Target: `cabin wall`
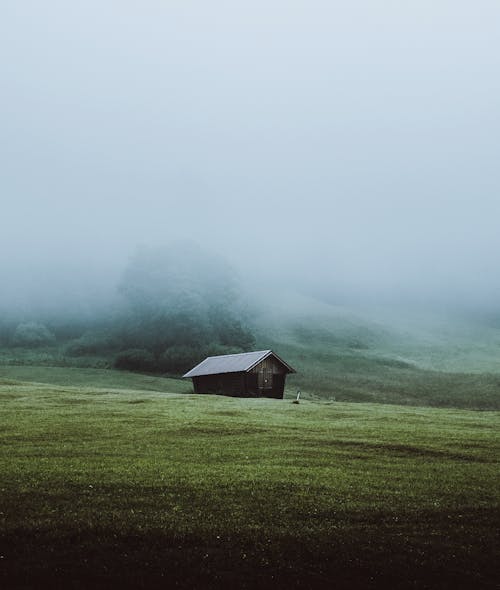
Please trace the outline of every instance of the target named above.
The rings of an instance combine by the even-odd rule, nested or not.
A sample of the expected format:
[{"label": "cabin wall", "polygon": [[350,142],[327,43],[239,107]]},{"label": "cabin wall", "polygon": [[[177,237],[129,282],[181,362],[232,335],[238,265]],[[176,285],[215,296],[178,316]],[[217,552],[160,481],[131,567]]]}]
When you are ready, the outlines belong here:
[{"label": "cabin wall", "polygon": [[258,373],[250,372],[246,376],[246,388],[249,396],[262,397],[268,397],[278,399],[282,399],[284,394],[284,390],[286,374],[277,374],[273,375],[272,383],[271,387],[259,387],[259,382]]},{"label": "cabin wall", "polygon": [[272,357],[268,357],[256,365],[247,375],[247,389],[255,395],[280,399],[282,399],[284,394],[284,388],[287,370],[279,361]]},{"label": "cabin wall", "polygon": [[246,388],[245,375],[244,371],[239,373],[231,373],[212,375],[201,376],[193,378],[193,385],[195,393],[205,393],[231,395],[231,396],[242,397],[246,395]]},{"label": "cabin wall", "polygon": [[268,357],[256,365],[252,370],[253,373],[258,373],[264,371],[270,371],[274,374],[286,374],[287,370],[282,364],[272,357]]},{"label": "cabin wall", "polygon": [[203,393],[228,395],[236,397],[267,397],[279,399],[283,398],[285,380],[286,374],[277,374],[273,376],[273,380],[272,387],[266,388],[259,387],[258,380],[258,373],[232,373],[192,377],[194,393]]}]

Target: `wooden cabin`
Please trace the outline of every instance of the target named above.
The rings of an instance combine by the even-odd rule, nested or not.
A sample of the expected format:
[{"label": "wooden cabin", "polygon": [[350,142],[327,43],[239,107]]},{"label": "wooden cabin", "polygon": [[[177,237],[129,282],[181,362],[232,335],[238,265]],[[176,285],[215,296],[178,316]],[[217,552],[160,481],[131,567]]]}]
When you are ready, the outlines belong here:
[{"label": "wooden cabin", "polygon": [[205,393],[220,394],[241,397],[266,397],[282,399],[284,394],[285,379],[288,373],[295,373],[295,370],[271,350],[208,357],[183,376],[192,379],[195,393]]}]

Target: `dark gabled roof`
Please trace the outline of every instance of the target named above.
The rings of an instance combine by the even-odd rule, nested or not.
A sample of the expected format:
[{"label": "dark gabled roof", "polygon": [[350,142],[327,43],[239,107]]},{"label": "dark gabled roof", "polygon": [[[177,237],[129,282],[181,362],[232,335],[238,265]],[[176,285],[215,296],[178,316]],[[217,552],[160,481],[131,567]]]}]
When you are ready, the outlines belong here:
[{"label": "dark gabled roof", "polygon": [[183,376],[185,378],[207,375],[236,372],[248,372],[260,362],[266,358],[272,355],[287,368],[289,373],[294,373],[295,370],[269,349],[264,351],[256,351],[252,352],[208,357]]}]

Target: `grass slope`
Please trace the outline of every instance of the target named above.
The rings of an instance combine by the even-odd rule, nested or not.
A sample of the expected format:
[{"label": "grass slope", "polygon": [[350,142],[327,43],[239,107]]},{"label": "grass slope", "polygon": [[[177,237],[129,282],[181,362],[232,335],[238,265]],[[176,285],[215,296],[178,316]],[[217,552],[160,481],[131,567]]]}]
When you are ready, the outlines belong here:
[{"label": "grass slope", "polygon": [[[112,587],[259,588],[496,588],[498,581],[500,509],[500,413],[401,407],[387,405],[307,402],[295,405],[288,402],[260,399],[251,400],[163,393],[85,384],[78,386],[24,383],[2,374],[0,386],[0,532],[0,585],[6,588],[108,588]],[[68,382],[78,374],[69,371]]]},{"label": "grass slope", "polygon": [[257,316],[258,347],[271,348],[284,357],[297,371],[297,375],[291,375],[288,380],[290,391],[300,389],[305,396],[314,399],[334,399],[338,401],[355,401],[479,409],[500,409],[500,329],[477,318],[464,318],[460,316],[434,316],[428,311],[421,316],[414,312],[388,314],[388,310],[351,311],[304,298],[283,299],[280,303]]},{"label": "grass slope", "polygon": [[0,384],[2,379],[59,385],[120,389],[144,391],[183,393],[192,393],[193,389],[190,380],[176,379],[115,370],[72,367],[59,367],[28,365],[0,366]]}]

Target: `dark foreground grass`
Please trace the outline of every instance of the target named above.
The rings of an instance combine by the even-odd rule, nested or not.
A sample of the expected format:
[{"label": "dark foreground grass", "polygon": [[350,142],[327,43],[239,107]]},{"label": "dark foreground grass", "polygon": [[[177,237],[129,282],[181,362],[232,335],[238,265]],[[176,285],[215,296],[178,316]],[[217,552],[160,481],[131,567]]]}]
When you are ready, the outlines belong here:
[{"label": "dark foreground grass", "polygon": [[272,400],[246,400],[217,397],[21,383],[5,380],[0,387],[0,588],[11,588],[341,588],[496,588],[500,579],[498,572],[500,516],[500,413],[361,404],[304,402],[298,405]]}]

